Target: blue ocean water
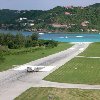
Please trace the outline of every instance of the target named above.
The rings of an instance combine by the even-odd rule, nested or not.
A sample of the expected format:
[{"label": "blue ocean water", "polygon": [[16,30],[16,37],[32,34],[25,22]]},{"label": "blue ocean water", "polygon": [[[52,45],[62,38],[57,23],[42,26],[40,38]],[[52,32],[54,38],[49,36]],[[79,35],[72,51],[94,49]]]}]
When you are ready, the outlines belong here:
[{"label": "blue ocean water", "polygon": [[[39,34],[39,39],[49,40],[53,40],[61,42],[100,42],[100,33],[89,33],[85,34],[87,33],[81,34],[77,33],[79,34],[75,33],[73,34],[69,33],[71,34],[61,33],[45,33],[43,34]],[[13,33],[11,34],[21,33],[25,35],[30,35],[33,33],[31,32],[16,31],[10,31],[0,30],[0,33]]]},{"label": "blue ocean water", "polygon": [[62,42],[100,42],[100,34],[98,33],[94,33],[88,34],[90,33],[84,34],[78,34],[80,33],[76,34],[67,34],[63,33],[59,34],[56,33],[52,34],[54,33],[50,34],[52,33],[48,34],[42,34],[40,35],[40,39],[50,40],[54,40]]}]

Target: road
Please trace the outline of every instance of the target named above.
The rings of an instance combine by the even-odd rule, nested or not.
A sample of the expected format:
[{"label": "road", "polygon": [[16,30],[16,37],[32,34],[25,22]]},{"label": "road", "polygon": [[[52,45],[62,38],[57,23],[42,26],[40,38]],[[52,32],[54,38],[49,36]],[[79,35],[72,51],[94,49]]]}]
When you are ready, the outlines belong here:
[{"label": "road", "polygon": [[84,85],[86,86],[77,84],[75,85],[76,84],[71,84],[59,83],[49,82],[42,80],[42,79],[51,73],[55,70],[57,69],[76,56],[80,53],[84,51],[89,45],[91,43],[76,43],[76,44],[67,50],[59,52],[59,53],[54,54],[47,57],[42,58],[31,62],[27,63],[28,65],[43,66],[55,66],[51,71],[45,72],[38,72],[28,73],[25,71],[16,71],[12,69],[5,71],[0,73],[0,100],[12,100],[26,90],[31,87],[49,87],[47,86],[51,87],[72,88],[80,88],[87,89],[85,88],[90,89],[88,88],[96,89],[94,88],[98,89],[99,88],[100,90],[100,86],[98,86]]}]

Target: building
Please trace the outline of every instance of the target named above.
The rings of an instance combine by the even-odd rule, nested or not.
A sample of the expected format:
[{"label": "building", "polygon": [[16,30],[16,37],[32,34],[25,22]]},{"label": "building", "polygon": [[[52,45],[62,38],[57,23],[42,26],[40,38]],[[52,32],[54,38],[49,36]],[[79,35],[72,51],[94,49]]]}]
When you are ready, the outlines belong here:
[{"label": "building", "polygon": [[88,26],[89,22],[87,21],[85,21],[81,23],[81,26],[85,26],[83,27]]},{"label": "building", "polygon": [[71,15],[71,13],[69,12],[65,12],[65,15]]},{"label": "building", "polygon": [[67,27],[67,25],[65,24],[58,24],[55,23],[51,25],[56,28]]}]

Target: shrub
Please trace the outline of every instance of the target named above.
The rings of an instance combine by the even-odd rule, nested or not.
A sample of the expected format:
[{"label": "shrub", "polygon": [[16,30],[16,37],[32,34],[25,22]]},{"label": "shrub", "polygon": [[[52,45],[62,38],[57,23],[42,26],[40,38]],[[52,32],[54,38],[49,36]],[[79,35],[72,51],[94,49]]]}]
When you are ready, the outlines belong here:
[{"label": "shrub", "polygon": [[47,41],[45,40],[38,40],[38,46],[40,47],[45,45],[43,44]]},{"label": "shrub", "polygon": [[47,40],[47,42],[46,40],[44,44],[47,48],[48,47],[52,48],[57,46],[58,44],[59,43],[53,40]]},{"label": "shrub", "polygon": [[25,45],[26,49],[28,47],[32,47],[32,41],[30,40],[26,40]]},{"label": "shrub", "polygon": [[32,47],[34,47],[38,46],[38,41],[32,41]]},{"label": "shrub", "polygon": [[20,48],[20,45],[18,44],[16,44],[11,41],[8,43],[8,48],[11,49],[16,49]]},{"label": "shrub", "polygon": [[15,48],[14,47],[14,44],[11,40],[8,44],[8,48],[11,49]]}]

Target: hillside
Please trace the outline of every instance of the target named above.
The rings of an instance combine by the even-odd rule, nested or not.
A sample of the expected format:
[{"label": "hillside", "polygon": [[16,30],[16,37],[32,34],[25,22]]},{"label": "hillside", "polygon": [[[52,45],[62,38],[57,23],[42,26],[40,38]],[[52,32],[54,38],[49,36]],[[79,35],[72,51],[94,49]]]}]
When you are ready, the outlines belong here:
[{"label": "hillside", "polygon": [[14,10],[4,9],[0,10],[0,28],[3,29],[9,29],[22,30],[35,31],[39,31],[48,32],[46,31],[55,32],[100,32],[100,3],[98,3],[85,7],[76,7],[70,6],[62,7],[58,6],[52,9],[46,11],[38,10],[29,10],[31,11],[26,10],[18,11],[19,10]]},{"label": "hillside", "polygon": [[95,3],[95,4],[88,6],[90,7],[94,7],[95,8],[99,7],[100,9],[100,3]]}]

